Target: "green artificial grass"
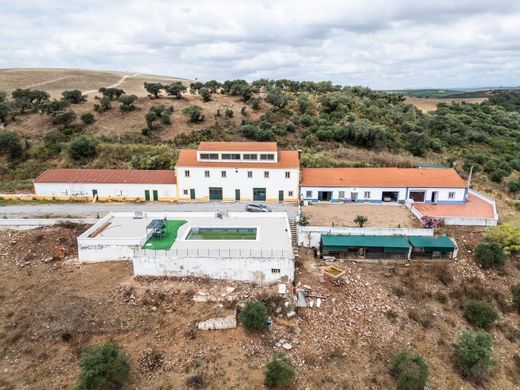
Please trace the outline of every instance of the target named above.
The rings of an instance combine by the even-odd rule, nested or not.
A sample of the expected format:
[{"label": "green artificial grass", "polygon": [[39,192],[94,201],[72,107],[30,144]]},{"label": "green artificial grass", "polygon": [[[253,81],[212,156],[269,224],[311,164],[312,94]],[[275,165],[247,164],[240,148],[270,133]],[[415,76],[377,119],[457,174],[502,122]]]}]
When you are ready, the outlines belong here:
[{"label": "green artificial grass", "polygon": [[201,228],[197,231],[191,230],[187,237],[188,240],[256,240],[256,229],[232,228]]},{"label": "green artificial grass", "polygon": [[169,250],[172,246],[176,239],[179,228],[188,221],[182,220],[165,220],[165,230],[164,234],[160,237],[152,237],[144,244],[144,249],[163,250]]}]

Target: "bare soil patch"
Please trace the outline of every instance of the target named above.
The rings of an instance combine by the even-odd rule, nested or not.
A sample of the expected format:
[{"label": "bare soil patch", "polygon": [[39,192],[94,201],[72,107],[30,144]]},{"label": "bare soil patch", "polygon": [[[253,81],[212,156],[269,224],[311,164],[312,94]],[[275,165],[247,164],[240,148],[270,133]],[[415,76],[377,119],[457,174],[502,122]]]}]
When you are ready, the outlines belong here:
[{"label": "bare soil patch", "polygon": [[387,205],[359,204],[313,204],[302,208],[303,212],[309,220],[310,225],[322,226],[355,227],[359,226],[354,221],[357,215],[367,216],[368,222],[364,225],[367,227],[421,227],[420,221],[403,206]]},{"label": "bare soil patch", "polygon": [[426,98],[410,97],[406,97],[405,102],[413,105],[423,112],[427,112],[436,110],[437,104],[442,103],[450,104],[455,103],[460,103],[464,102],[469,103],[480,103],[488,99],[486,98]]}]

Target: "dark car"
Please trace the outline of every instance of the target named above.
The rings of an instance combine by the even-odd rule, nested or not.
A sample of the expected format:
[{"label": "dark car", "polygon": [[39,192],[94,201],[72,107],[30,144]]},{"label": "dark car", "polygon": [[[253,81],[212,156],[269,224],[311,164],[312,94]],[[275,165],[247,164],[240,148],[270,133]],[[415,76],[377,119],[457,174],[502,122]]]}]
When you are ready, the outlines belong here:
[{"label": "dark car", "polygon": [[252,203],[246,205],[246,211],[251,212],[270,212],[272,211],[271,208],[266,205],[262,204]]}]

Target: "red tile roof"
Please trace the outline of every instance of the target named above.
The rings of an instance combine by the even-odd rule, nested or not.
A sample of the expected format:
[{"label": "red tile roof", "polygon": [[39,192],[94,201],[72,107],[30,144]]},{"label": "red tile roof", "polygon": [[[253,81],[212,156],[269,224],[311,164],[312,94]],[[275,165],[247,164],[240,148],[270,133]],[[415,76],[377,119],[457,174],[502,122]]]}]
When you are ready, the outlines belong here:
[{"label": "red tile roof", "polygon": [[463,205],[433,204],[423,204],[415,203],[414,207],[424,215],[439,217],[469,217],[490,218],[494,218],[494,212],[492,204],[469,193],[467,202]]},{"label": "red tile roof", "polygon": [[231,151],[242,152],[277,152],[277,142],[201,142],[197,150],[200,151],[218,151],[227,152]]},{"label": "red tile roof", "polygon": [[112,169],[51,169],[46,171],[34,180],[35,183],[105,183],[109,184],[116,183],[143,184],[176,184],[175,170],[134,170]]},{"label": "red tile roof", "polygon": [[450,168],[343,168],[306,168],[302,170],[302,179],[301,186],[345,187],[427,187],[450,188],[465,188],[465,183],[456,172],[456,171]]},{"label": "red tile roof", "polygon": [[197,160],[197,150],[183,149],[180,153],[176,166],[179,167],[217,167],[240,168],[284,168],[299,169],[299,153],[296,151],[278,151],[278,161],[269,163],[255,162],[235,162],[231,161],[227,162],[207,161],[201,162]]}]

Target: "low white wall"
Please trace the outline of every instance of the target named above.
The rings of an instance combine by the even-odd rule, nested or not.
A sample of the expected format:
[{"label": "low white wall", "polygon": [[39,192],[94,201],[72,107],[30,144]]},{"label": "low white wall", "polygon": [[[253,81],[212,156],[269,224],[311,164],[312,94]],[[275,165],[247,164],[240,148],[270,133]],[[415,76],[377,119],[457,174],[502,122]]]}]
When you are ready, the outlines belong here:
[{"label": "low white wall", "polygon": [[297,233],[298,245],[306,247],[319,247],[320,240],[322,234],[345,235],[372,235],[381,236],[402,235],[413,236],[434,236],[434,229],[414,228],[365,228],[343,227],[302,226],[298,226]]},{"label": "low white wall", "polygon": [[38,219],[0,219],[0,228],[11,229],[35,229],[35,228],[52,226],[57,224],[67,222],[79,224],[93,224],[97,223],[100,219],[67,219],[69,218],[52,219],[42,218]]},{"label": "low white wall", "polygon": [[132,260],[134,255],[134,250],[138,248],[137,246],[111,245],[90,245],[88,246],[78,246],[78,260],[83,263],[91,263],[108,261],[127,260]]},{"label": "low white wall", "polygon": [[[134,268],[134,275],[139,276],[184,276],[207,277],[218,279],[232,280],[261,283],[272,283],[279,282],[284,276],[291,281],[294,279],[294,260],[286,258],[235,258],[185,257],[181,258],[175,257],[165,257],[161,256],[151,257],[136,256],[133,262]],[[279,269],[280,272],[273,273],[272,269]]]}]

